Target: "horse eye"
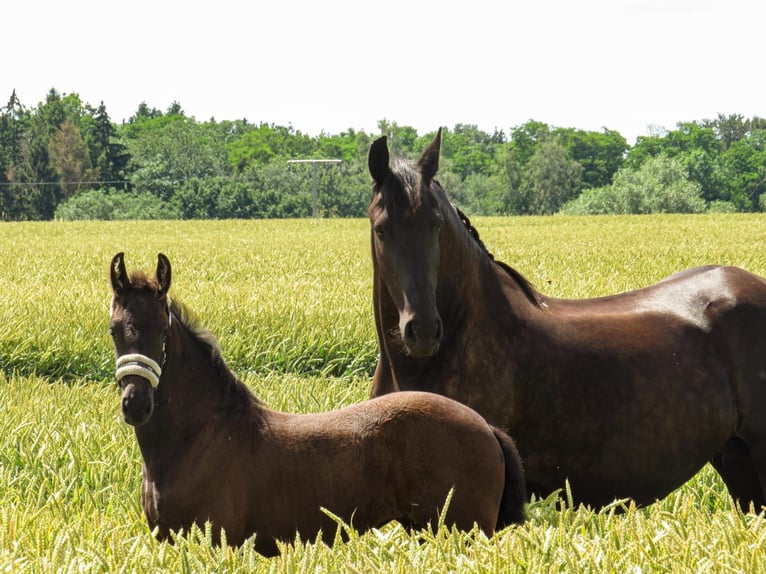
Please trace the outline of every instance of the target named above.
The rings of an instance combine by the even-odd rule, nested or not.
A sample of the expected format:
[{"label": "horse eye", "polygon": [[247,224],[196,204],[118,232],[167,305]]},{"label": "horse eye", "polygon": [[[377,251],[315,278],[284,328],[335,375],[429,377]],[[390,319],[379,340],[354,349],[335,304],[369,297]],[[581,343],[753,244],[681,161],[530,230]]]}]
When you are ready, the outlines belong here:
[{"label": "horse eye", "polygon": [[114,338],[115,332],[112,326],[108,327],[108,334]]},{"label": "horse eye", "polygon": [[385,235],[385,229],[383,225],[376,225],[374,228],[375,233],[379,239],[383,239]]}]

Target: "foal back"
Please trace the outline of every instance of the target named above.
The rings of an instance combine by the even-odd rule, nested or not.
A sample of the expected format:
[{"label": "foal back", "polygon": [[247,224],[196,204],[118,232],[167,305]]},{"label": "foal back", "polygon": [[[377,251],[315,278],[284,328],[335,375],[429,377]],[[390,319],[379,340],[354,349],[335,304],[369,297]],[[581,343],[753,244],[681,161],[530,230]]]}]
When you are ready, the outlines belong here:
[{"label": "foal back", "polygon": [[[420,392],[401,392],[335,411],[299,415],[270,410],[263,412],[263,431],[255,460],[230,462],[250,470],[251,480],[246,503],[247,515],[241,522],[257,533],[266,554],[275,550],[267,541],[294,539],[296,532],[305,540],[315,538],[320,531],[328,545],[334,540],[337,526],[321,509],[326,509],[362,532],[395,520],[409,529],[435,528],[440,522],[468,532],[477,526],[489,537],[498,528],[523,522],[526,493],[521,463],[512,440],[469,408],[446,397]],[[452,492],[448,508],[444,507]]]}]

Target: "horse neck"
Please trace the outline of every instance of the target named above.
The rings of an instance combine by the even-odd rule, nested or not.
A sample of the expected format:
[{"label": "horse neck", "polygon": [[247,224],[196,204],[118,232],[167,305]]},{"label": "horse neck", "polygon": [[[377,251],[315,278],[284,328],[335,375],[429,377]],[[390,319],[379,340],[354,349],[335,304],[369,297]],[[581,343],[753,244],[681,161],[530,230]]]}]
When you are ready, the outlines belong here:
[{"label": "horse neck", "polygon": [[458,308],[465,310],[473,309],[483,301],[480,294],[489,284],[497,282],[495,264],[492,258],[479,242],[475,239],[452,206],[445,208],[445,224],[440,235],[440,257],[437,296],[440,314],[447,313],[450,308],[459,302]]},{"label": "horse neck", "polygon": [[180,436],[182,441],[188,438],[183,434],[212,424],[225,425],[239,419],[239,415],[258,407],[260,403],[248,388],[235,377],[220,358],[220,363],[213,359],[211,349],[190,332],[180,320],[171,325],[166,348],[166,361],[155,397],[155,412],[146,424],[136,429],[140,444],[143,437],[146,444],[166,444]]},{"label": "horse neck", "polygon": [[437,305],[446,328],[452,323],[467,321],[479,322],[482,329],[497,329],[507,333],[509,329],[518,330],[519,324],[537,312],[546,299],[517,271],[506,264],[496,260],[486,248],[469,222],[450,205],[450,214],[444,216],[449,225],[445,225],[440,240],[440,259],[437,298]]}]

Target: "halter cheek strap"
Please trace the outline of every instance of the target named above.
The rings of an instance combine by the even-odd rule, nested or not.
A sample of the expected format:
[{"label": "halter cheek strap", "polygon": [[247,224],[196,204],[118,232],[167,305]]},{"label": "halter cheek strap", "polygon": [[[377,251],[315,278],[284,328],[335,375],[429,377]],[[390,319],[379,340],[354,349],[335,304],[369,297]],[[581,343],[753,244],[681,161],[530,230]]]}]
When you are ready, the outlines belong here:
[{"label": "halter cheek strap", "polygon": [[158,387],[162,370],[159,364],[152,359],[144,355],[135,353],[123,355],[117,358],[116,363],[116,378],[119,381],[126,376],[133,375],[139,376],[147,380],[154,390]]}]

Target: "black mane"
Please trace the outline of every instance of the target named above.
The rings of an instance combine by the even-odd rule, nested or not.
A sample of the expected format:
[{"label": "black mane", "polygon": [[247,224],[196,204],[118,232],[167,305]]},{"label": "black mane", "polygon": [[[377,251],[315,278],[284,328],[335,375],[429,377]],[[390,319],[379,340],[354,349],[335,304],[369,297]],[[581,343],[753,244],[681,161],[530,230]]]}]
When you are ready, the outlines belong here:
[{"label": "black mane", "polygon": [[222,355],[215,336],[209,330],[203,326],[197,316],[184,304],[168,296],[171,311],[173,318],[178,320],[197,345],[208,355],[217,373],[226,384],[231,395],[246,400],[243,404],[255,403],[260,405],[261,402],[227,365]]},{"label": "black mane", "polygon": [[[450,204],[457,214],[459,218],[469,234],[487,256],[518,284],[527,298],[534,304],[539,305],[540,302],[536,291],[530,282],[519,272],[504,262],[495,259],[494,255],[489,251],[484,243],[481,239],[478,231],[472,224],[469,219],[457,206],[450,202]],[[443,193],[443,188],[439,187]]]}]

